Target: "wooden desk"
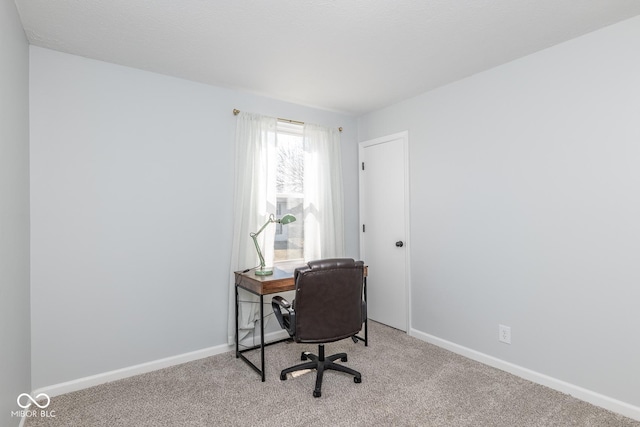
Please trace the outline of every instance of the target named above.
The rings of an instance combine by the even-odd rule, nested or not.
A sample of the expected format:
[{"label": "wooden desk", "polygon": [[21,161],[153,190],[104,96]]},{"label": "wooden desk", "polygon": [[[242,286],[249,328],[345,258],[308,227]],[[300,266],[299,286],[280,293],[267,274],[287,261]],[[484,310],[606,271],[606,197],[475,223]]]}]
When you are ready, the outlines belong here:
[{"label": "wooden desk", "polygon": [[[267,276],[259,276],[255,275],[253,270],[242,272],[235,272],[235,318],[236,323],[235,328],[236,358],[241,358],[260,375],[263,382],[265,381],[265,346],[289,340],[288,338],[267,343],[264,340],[264,296],[292,290],[295,290],[295,284],[293,274],[296,267],[304,266],[301,264],[292,264],[288,263],[274,267],[274,271],[273,275]],[[240,350],[239,345],[239,326],[238,322],[239,308],[239,287],[258,296],[260,300],[260,344],[255,346]],[[258,348],[261,350],[261,367],[259,368],[242,354]],[[367,320],[365,317],[364,326],[364,337],[354,337],[361,340],[368,346],[368,327]],[[363,295],[366,304],[367,299],[367,282],[366,280],[368,269],[365,265],[364,270]]]}]

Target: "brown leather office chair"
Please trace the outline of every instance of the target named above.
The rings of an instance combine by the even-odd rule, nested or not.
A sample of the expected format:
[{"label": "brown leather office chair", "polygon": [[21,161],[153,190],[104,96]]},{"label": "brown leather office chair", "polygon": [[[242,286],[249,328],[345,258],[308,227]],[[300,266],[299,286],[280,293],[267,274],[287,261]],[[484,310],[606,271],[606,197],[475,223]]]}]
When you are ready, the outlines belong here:
[{"label": "brown leather office chair", "polygon": [[359,332],[366,317],[366,305],[363,299],[363,281],[364,267],[363,262],[345,258],[310,261],[307,266],[296,269],[294,273],[295,285],[295,299],[291,304],[279,295],[272,299],[272,305],[276,316],[281,326],[286,329],[295,342],[304,343],[319,343],[318,355],[302,352],[301,360],[312,360],[283,370],[280,375],[280,380],[286,380],[287,374],[298,370],[317,369],[316,383],[313,396],[320,397],[324,370],[332,370],[344,372],[354,376],[354,383],[361,383],[361,373],[334,362],[338,359],[347,363],[347,353],[341,353],[325,357],[324,352],[324,343],[332,342],[351,337],[356,341],[355,335]]}]

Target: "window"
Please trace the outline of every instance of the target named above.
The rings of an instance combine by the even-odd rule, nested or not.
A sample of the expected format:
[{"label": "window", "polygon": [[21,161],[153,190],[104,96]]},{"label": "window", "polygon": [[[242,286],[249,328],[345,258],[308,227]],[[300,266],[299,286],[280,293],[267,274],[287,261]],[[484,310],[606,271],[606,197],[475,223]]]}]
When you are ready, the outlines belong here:
[{"label": "window", "polygon": [[278,121],[276,144],[277,151],[276,158],[276,217],[280,218],[287,213],[296,216],[296,221],[286,225],[276,224],[276,231],[274,245],[274,262],[299,259],[304,259],[304,220],[303,216],[304,198],[304,160],[303,137],[303,126],[298,124]]},{"label": "window", "polygon": [[[249,235],[263,225],[266,218],[273,214],[279,217],[289,213],[296,217],[296,221],[283,226],[274,223],[267,233],[262,234],[262,250],[267,267],[279,261],[292,260],[296,262],[344,256],[344,232],[342,176],[340,137],[338,129],[308,123],[301,125],[274,118],[251,113],[239,113],[236,129],[235,158],[234,229],[231,256],[229,289],[232,296],[235,291],[234,272],[255,266],[258,258],[255,246]],[[253,330],[259,315],[259,304],[249,303],[239,303],[239,318],[234,317],[235,303],[231,298],[229,302],[229,342],[233,343],[235,321],[241,331]]]}]

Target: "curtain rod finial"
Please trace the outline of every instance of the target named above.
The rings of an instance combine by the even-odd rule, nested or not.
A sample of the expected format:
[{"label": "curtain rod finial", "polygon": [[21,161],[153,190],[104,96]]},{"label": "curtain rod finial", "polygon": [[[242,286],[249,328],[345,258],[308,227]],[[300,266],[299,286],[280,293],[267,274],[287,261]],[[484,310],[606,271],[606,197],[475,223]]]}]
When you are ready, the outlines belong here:
[{"label": "curtain rod finial", "polygon": [[237,109],[233,109],[233,114],[237,116],[240,112],[241,111]]}]

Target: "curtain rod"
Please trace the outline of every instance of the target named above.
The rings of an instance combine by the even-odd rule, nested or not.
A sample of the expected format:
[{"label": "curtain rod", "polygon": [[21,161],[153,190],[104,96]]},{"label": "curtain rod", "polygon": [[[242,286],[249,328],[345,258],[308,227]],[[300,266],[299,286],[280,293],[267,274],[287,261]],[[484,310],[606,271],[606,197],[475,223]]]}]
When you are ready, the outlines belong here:
[{"label": "curtain rod", "polygon": [[[304,125],[304,122],[288,119],[281,118],[277,118],[278,121],[281,121],[289,123]],[[233,109],[233,114],[237,116],[240,112],[241,111],[237,109]],[[340,127],[337,129],[341,132],[344,130],[342,129],[344,128]]]}]

